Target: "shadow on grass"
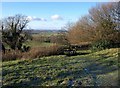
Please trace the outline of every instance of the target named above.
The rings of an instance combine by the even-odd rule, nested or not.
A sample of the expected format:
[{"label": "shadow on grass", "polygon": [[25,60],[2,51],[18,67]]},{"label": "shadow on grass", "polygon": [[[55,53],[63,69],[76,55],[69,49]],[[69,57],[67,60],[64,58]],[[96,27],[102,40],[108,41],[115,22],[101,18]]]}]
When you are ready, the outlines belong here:
[{"label": "shadow on grass", "polygon": [[92,73],[98,75],[105,74],[118,70],[117,64],[116,66],[114,65],[108,66],[110,65],[100,64],[91,64],[85,67],[90,73]]},{"label": "shadow on grass", "polygon": [[44,82],[43,79],[42,79],[38,77],[29,77],[30,80],[28,81],[21,81],[18,83],[12,83],[8,85],[3,85],[2,88],[31,88],[39,86]]},{"label": "shadow on grass", "polygon": [[[89,72],[90,73],[86,73],[89,74],[91,74],[91,73],[96,75],[100,75],[105,74],[118,70],[118,68],[113,66],[102,65],[98,64],[100,65],[95,64],[97,65],[93,64],[90,64],[92,65],[89,65],[85,67]],[[55,77],[58,78],[64,78],[68,76],[73,76],[75,78],[81,77],[85,77],[86,75],[86,74],[85,70],[84,72],[84,68],[83,70],[79,70],[71,71],[62,72],[58,73],[59,74]]]},{"label": "shadow on grass", "polygon": [[41,87],[42,83],[43,83],[48,80],[49,81],[53,82],[51,81],[58,79],[64,79],[68,77],[68,76],[74,78],[75,79],[85,77],[89,74],[91,74],[91,73],[96,75],[100,75],[110,73],[110,72],[118,70],[119,69],[113,66],[109,66],[101,64],[91,64],[85,67],[89,72],[87,75],[85,71],[83,70],[85,69],[77,70],[79,69],[73,70],[63,71],[62,73],[62,71],[57,74],[53,79],[49,78],[51,79],[47,78],[47,80],[45,79],[43,79],[39,77],[34,76],[32,77],[28,77],[29,79],[29,81],[22,81],[18,83],[12,83],[6,86],[3,86],[3,88],[9,88],[7,87],[12,88],[34,88],[31,86],[39,86],[40,85]]}]

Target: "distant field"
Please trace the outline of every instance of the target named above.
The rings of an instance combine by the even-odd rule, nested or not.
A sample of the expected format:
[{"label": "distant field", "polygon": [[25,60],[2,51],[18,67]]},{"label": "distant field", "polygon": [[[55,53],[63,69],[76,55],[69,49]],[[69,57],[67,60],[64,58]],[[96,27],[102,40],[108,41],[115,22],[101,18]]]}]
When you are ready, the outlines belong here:
[{"label": "distant field", "polygon": [[[44,46],[49,46],[54,45],[56,44],[49,41],[49,37],[54,36],[55,37],[61,35],[61,33],[47,32],[43,32],[36,34],[32,34],[33,40],[31,41],[26,42],[25,45],[27,45],[33,47],[38,47],[41,46],[39,47]],[[47,39],[48,41],[49,42],[46,41]],[[59,40],[58,39],[58,41],[59,41]]]},{"label": "distant field", "polygon": [[[118,48],[111,48],[113,49],[108,49],[93,53],[89,50],[85,51],[86,50],[78,51],[80,55],[74,56],[69,57],[64,55],[53,56],[38,58],[31,60],[19,60],[13,61],[3,62],[2,69],[3,81],[3,85],[26,86],[24,85],[27,85],[27,87],[32,86],[51,86],[64,85],[68,85],[69,83],[69,79],[73,80],[72,81],[72,85],[76,85],[77,86],[79,81],[83,82],[82,83],[82,86],[91,86],[95,85],[104,86],[117,86],[118,82]],[[86,53],[88,54],[83,55],[80,53]]]},{"label": "distant field", "polygon": [[54,35],[58,35],[58,33],[50,32],[42,32],[37,34],[33,34],[32,33],[33,37],[42,36],[49,36]]},{"label": "distant field", "polygon": [[31,41],[26,42],[25,44],[32,47],[46,46],[54,45],[54,43],[50,43],[42,42],[34,40],[34,38],[38,38],[38,40],[40,36],[48,37],[52,35],[57,35],[57,33],[55,33],[49,32],[51,33],[47,32],[43,32],[45,33],[33,34],[32,33],[33,40]]},{"label": "distant field", "polygon": [[43,42],[43,43],[36,41],[29,41],[31,42],[27,42],[26,45],[28,45],[32,47],[35,47],[44,46],[42,47],[47,46],[54,45],[54,43],[47,43]]}]

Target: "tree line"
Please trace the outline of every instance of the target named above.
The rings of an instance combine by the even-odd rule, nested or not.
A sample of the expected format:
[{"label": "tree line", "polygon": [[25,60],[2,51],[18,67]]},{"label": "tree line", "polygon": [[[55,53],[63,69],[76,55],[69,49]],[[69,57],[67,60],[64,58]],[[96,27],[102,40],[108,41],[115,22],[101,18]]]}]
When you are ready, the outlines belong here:
[{"label": "tree line", "polygon": [[106,5],[106,3],[98,5],[97,6],[92,8],[89,10],[89,14],[86,15],[80,18],[77,22],[70,24],[69,23],[68,30],[69,30],[68,34],[68,38],[72,45],[73,44],[80,44],[84,42],[91,43],[95,46],[98,47],[104,48],[109,46],[110,47],[112,47],[112,45],[120,44],[119,38],[120,36],[120,2],[114,2],[110,3],[107,3]]}]

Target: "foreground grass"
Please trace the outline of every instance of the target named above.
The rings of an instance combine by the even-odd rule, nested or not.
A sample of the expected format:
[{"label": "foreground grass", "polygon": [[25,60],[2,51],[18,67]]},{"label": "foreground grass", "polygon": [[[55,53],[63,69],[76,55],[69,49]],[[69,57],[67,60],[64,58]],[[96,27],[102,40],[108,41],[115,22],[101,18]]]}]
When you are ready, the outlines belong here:
[{"label": "foreground grass", "polygon": [[[77,51],[81,54],[80,55],[68,57],[64,55],[54,56],[53,56],[38,58],[31,60],[20,60],[4,62],[3,63],[2,67],[3,83],[4,87],[6,85],[23,86],[27,85],[27,87],[30,86],[52,86],[63,85],[67,85],[69,84],[69,80],[72,80],[72,84],[76,86],[79,85],[79,82],[82,82],[82,86],[95,86],[93,85],[102,86],[117,86],[118,84],[118,48],[114,48],[112,49],[108,49],[93,53],[89,51]],[[83,55],[82,56],[81,52],[89,52]]]}]

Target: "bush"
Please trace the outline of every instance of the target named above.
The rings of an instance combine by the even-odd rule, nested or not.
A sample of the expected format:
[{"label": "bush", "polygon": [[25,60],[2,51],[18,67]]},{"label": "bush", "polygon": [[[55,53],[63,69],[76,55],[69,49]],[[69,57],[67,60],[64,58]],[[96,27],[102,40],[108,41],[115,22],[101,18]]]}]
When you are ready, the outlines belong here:
[{"label": "bush", "polygon": [[66,49],[65,51],[64,49],[64,54],[68,56],[72,56],[77,54],[77,53],[75,49],[69,50],[71,49]]},{"label": "bush", "polygon": [[69,56],[76,55],[76,50],[69,47],[68,46],[58,45],[55,44],[55,45],[48,46],[44,47],[46,46],[32,47],[28,52],[14,51],[15,50],[8,51],[4,54],[2,56],[3,61],[7,61],[19,59],[30,59],[39,58],[44,56],[59,55],[65,55]]},{"label": "bush", "polygon": [[50,45],[52,46],[47,46],[45,47],[41,46],[37,47],[33,47],[27,52],[22,52],[18,50],[14,50],[6,51],[6,53],[2,55],[2,59],[3,61],[7,61],[19,59],[32,59],[41,57],[45,56],[58,55],[64,54],[64,49],[65,47],[64,46],[56,45]]},{"label": "bush", "polygon": [[75,48],[70,45],[71,46],[66,46],[63,51],[64,51],[64,55],[71,56],[78,54],[77,53]]},{"label": "bush", "polygon": [[13,50],[9,51],[5,51],[7,52],[4,54],[2,54],[2,61],[9,61],[18,59],[22,58],[23,54],[21,51],[17,50]]},{"label": "bush", "polygon": [[102,50],[113,47],[113,43],[111,41],[103,40],[98,40],[100,41],[96,41],[92,43],[92,45],[91,50],[94,51]]},{"label": "bush", "polygon": [[30,48],[32,49],[28,52],[24,53],[23,58],[37,58],[45,56],[58,55],[63,53],[62,49],[63,51],[63,47],[58,45],[51,45],[53,46],[41,47],[36,47]]}]

